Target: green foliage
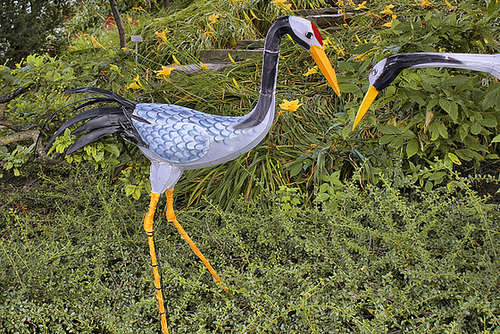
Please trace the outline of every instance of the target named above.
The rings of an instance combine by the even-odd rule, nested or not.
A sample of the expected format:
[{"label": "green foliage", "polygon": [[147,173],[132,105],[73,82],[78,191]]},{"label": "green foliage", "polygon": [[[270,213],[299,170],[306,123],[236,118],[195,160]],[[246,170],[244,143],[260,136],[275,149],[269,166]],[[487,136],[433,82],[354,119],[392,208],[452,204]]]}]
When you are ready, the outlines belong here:
[{"label": "green foliage", "polygon": [[[379,183],[379,172],[392,168],[398,160],[405,159],[402,167],[406,174],[418,177],[420,183],[434,186],[446,180],[437,174],[431,177],[419,170],[435,171],[435,159],[444,161],[447,166],[472,161],[477,168],[483,160],[498,159],[499,83],[486,75],[462,70],[438,69],[405,70],[374,104],[375,112],[364,119],[358,131],[351,133],[351,122],[364,94],[368,72],[377,61],[396,52],[434,51],[491,53],[497,51],[499,4],[493,0],[485,3],[436,4],[430,9],[411,1],[396,4],[392,9],[396,18],[380,12],[391,2],[383,1],[370,4],[366,11],[356,11],[353,20],[334,33],[323,32],[327,52],[336,69],[343,97],[336,99],[320,74],[306,76],[302,75],[312,66],[311,57],[284,38],[278,76],[277,101],[298,99],[303,104],[295,114],[278,109],[277,119],[267,139],[254,150],[230,163],[204,170],[186,172],[178,185],[179,201],[188,206],[207,197],[228,209],[242,195],[247,199],[264,197],[283,188],[299,188],[305,203],[312,203],[317,193],[327,193],[324,179],[336,174],[341,182],[359,168],[362,182]],[[83,19],[93,13],[103,20],[109,8],[95,1],[77,13],[67,27],[73,36],[67,53],[58,58],[32,56],[12,69],[3,66],[0,72],[6,91],[34,83],[36,90],[11,102],[4,114],[34,127],[42,117],[83,96],[67,98],[62,91],[83,86],[95,86],[110,89],[134,101],[178,104],[201,111],[223,115],[242,115],[249,112],[257,100],[261,69],[259,57],[240,62],[220,73],[205,70],[192,77],[174,69],[170,78],[157,77],[155,72],[177,60],[182,64],[199,64],[198,53],[200,49],[230,47],[239,39],[263,37],[271,21],[288,11],[272,2],[251,1],[174,3],[171,9],[159,14],[151,7],[138,3],[122,12],[127,36],[139,34],[144,38],[137,55],[131,42],[126,50],[117,49],[117,32],[102,29],[98,23],[79,31]],[[137,149],[121,141],[106,139],[76,153],[67,161],[90,162],[99,167],[112,166],[111,174],[122,182],[124,192],[137,198],[149,191],[147,162]],[[46,137],[71,116],[70,109],[62,109],[44,131]],[[293,9],[323,6],[318,1],[289,1]],[[126,89],[136,78],[141,82],[142,90]],[[356,7],[345,2],[340,12],[351,12]],[[58,142],[59,152],[70,143]],[[166,30],[165,41],[155,34]],[[383,26],[392,19],[392,28]],[[2,136],[11,133],[2,128]],[[69,135],[59,140],[69,141]],[[9,153],[16,147],[8,147]]]},{"label": "green foliage", "polygon": [[[257,201],[237,200],[232,211],[222,211],[216,204],[178,212],[178,218],[230,288],[230,293],[224,293],[164,216],[163,201],[159,207],[154,221],[162,270],[171,331],[191,333],[221,332],[246,333],[405,332],[461,333],[494,332],[500,329],[498,296],[499,256],[498,206],[488,204],[471,190],[472,180],[449,174],[453,185],[428,192],[399,173],[381,175],[383,187],[367,186],[363,190],[356,183],[348,180],[335,196],[314,208],[296,203],[297,189],[285,189],[269,198],[273,203],[265,211]],[[1,327],[5,333],[127,332],[156,334],[160,329],[146,238],[141,224],[148,201],[134,201],[120,194],[119,185],[108,184],[108,176],[83,168],[34,169],[30,172],[39,174],[37,180],[21,192],[6,184],[2,185],[0,232],[0,315]],[[329,209],[329,201],[337,201],[337,209]]]},{"label": "green foliage", "polygon": [[[25,147],[18,144],[15,149],[11,152],[8,151],[7,147],[4,146],[0,147],[0,159],[4,162],[2,166],[3,170],[12,170],[15,177],[21,175],[20,169],[28,160],[28,156],[29,152],[34,148],[34,144],[30,147]],[[3,173],[0,172],[0,178],[3,178]]]},{"label": "green foliage", "polygon": [[[382,110],[376,127],[379,144],[385,145],[387,150],[409,162],[405,167],[408,173],[432,165],[435,158],[444,160],[448,165],[459,164],[463,161],[473,161],[477,168],[484,159],[498,159],[498,149],[496,144],[492,145],[499,133],[498,128],[500,101],[500,86],[496,79],[482,73],[471,73],[465,70],[428,68],[424,69],[403,71],[393,83],[374,104],[376,110]],[[393,19],[392,28],[380,31],[367,37],[369,41],[356,47],[353,52],[364,56],[363,64],[369,62],[370,66],[363,68],[366,78],[369,70],[374,63],[393,53],[420,52],[490,53],[498,52],[498,17],[500,6],[497,1],[490,1],[483,6],[464,3],[459,6],[438,11],[424,11],[420,14],[412,12],[412,17]],[[375,119],[371,116],[367,122],[375,125]],[[434,182],[438,183],[439,176],[434,176]],[[396,6],[393,11],[400,14]],[[356,107],[350,113],[354,114]]]},{"label": "green foliage", "polygon": [[8,0],[0,1],[0,7],[3,9],[0,13],[0,64],[4,64],[7,62],[14,64],[30,54],[36,54],[48,52],[57,53],[64,43],[63,37],[59,28],[65,17],[70,11],[70,2],[65,0],[53,0],[49,1],[43,0],[18,0],[14,1]]},{"label": "green foliage", "polygon": [[[328,54],[336,69],[343,96],[339,100],[320,74],[303,76],[312,63],[309,55],[284,38],[278,75],[277,102],[297,99],[303,104],[295,113],[278,108],[275,124],[262,144],[232,162],[211,168],[186,172],[176,188],[177,217],[228,285],[231,293],[224,293],[164,216],[164,199],[158,207],[155,224],[171,331],[178,333],[311,333],[445,332],[454,333],[495,332],[500,330],[498,207],[472,191],[478,182],[498,183],[497,178],[461,178],[453,171],[462,163],[497,159],[499,83],[485,75],[459,70],[405,70],[374,104],[374,111],[353,134],[351,122],[364,95],[368,72],[377,61],[396,52],[432,51],[498,53],[498,1],[440,3],[429,9],[414,1],[398,2],[393,9],[395,17],[379,13],[391,2],[373,0],[366,11],[356,11],[354,19],[334,33],[324,32]],[[0,183],[0,330],[6,333],[157,333],[160,327],[147,245],[142,223],[147,206],[149,163],[136,147],[110,136],[65,158],[71,163],[50,167],[24,166],[31,144],[0,147],[0,158],[5,175],[21,175]],[[126,50],[117,49],[117,33],[98,26],[108,12],[102,1],[91,1],[67,24],[72,40],[66,53],[58,57],[30,56],[15,66],[0,66],[1,93],[32,85],[32,91],[8,103],[4,115],[29,127],[71,102],[87,96],[66,96],[63,91],[88,85],[110,89],[133,101],[173,103],[220,115],[242,115],[249,112],[257,99],[261,68],[260,59],[242,61],[220,73],[205,71],[192,78],[176,70],[168,79],[157,77],[154,72],[178,59],[182,64],[197,63],[199,48],[232,46],[237,38],[261,38],[274,18],[289,11],[264,1],[175,1],[170,9],[158,15],[154,2],[128,1],[122,11],[127,35],[142,34],[137,66],[132,42]],[[44,141],[73,114],[69,108],[62,108],[44,130]],[[75,141],[69,130],[57,139],[50,154],[56,159]],[[321,6],[321,1],[289,1],[293,9]],[[167,43],[162,45],[154,33],[169,30]],[[126,89],[138,75],[143,89]],[[346,3],[341,12],[351,11],[357,6]],[[221,14],[216,23],[209,22],[210,14]],[[2,127],[1,137],[13,132]],[[392,28],[382,25],[392,20]]]}]

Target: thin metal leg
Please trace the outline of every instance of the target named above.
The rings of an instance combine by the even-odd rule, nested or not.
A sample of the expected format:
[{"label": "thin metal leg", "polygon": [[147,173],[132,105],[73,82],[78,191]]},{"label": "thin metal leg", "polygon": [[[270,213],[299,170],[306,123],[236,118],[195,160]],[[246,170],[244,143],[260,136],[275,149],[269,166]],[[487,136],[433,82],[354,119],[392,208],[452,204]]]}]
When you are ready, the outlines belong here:
[{"label": "thin metal leg", "polygon": [[154,283],[156,290],[157,298],[159,306],[160,317],[162,329],[162,334],[168,334],[166,311],[162,294],[161,282],[161,278],[159,270],[159,265],[157,259],[155,246],[154,241],[153,224],[153,220],[156,207],[160,197],[160,194],[156,193],[151,193],[151,197],[150,204],[148,212],[145,217],[144,222],[144,228],[148,237],[149,247],[153,270],[154,278]]},{"label": "thin metal leg", "polygon": [[166,190],[167,200],[167,213],[166,211],[167,220],[173,223],[180,233],[183,239],[185,239],[194,252],[201,260],[212,275],[215,281],[221,283],[225,291],[227,291],[227,288],[215,271],[209,262],[194,243],[177,220],[173,208],[173,190],[168,189]]}]

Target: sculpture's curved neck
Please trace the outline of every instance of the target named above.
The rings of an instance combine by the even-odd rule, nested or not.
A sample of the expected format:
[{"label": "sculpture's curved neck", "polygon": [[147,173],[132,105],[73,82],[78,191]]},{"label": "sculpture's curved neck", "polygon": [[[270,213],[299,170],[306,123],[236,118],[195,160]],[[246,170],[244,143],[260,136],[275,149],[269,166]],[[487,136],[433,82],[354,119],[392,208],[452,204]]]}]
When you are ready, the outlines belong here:
[{"label": "sculpture's curved neck", "polygon": [[283,35],[288,33],[290,28],[288,21],[288,17],[282,17],[276,21],[269,29],[266,37],[263,55],[262,70],[261,85],[259,99],[254,109],[247,115],[243,121],[235,126],[236,129],[242,129],[256,126],[262,122],[268,114],[270,112],[274,112],[274,98],[276,86],[278,64],[281,39]]}]

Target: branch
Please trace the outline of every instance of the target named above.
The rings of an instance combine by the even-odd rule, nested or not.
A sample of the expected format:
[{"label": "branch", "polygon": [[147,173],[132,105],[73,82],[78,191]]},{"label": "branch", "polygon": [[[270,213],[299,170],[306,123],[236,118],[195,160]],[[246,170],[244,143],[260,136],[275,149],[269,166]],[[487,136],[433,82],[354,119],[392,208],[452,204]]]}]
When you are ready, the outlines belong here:
[{"label": "branch", "polygon": [[120,47],[124,49],[127,45],[126,44],[125,31],[123,23],[120,15],[118,10],[118,6],[116,0],[109,0],[109,1],[111,8],[117,27],[120,39]]},{"label": "branch", "polygon": [[4,126],[14,131],[18,132],[22,130],[22,127],[18,124],[10,120],[3,116],[0,116],[0,126]]},{"label": "branch", "polygon": [[27,85],[29,86],[21,87],[16,89],[11,93],[4,96],[0,96],[0,104],[9,102],[18,96],[23,94],[29,90],[32,86],[33,85]]},{"label": "branch", "polygon": [[19,142],[30,140],[34,142],[36,142],[37,138],[38,138],[39,132],[38,130],[25,130],[27,131],[22,131],[3,137],[0,138],[0,146],[3,146]]},{"label": "branch", "polygon": [[23,130],[25,131],[20,131],[10,135],[0,138],[0,146],[4,146],[20,142],[27,141],[32,141],[33,143],[37,143],[35,149],[39,157],[43,159],[47,156],[44,151],[40,141],[37,144],[38,137],[41,131],[37,130]]}]

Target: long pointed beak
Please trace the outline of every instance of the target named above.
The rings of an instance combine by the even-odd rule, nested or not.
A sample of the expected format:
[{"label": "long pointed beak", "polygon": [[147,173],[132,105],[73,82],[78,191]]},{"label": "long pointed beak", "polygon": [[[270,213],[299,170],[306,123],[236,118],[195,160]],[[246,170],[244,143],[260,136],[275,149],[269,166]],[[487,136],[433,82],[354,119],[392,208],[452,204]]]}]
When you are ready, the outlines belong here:
[{"label": "long pointed beak", "polygon": [[340,97],[341,95],[340,90],[335,73],[329,60],[324,51],[321,47],[313,45],[310,49],[310,53],[313,58],[317,64],[319,68],[330,84],[334,90],[336,94]]},{"label": "long pointed beak", "polygon": [[366,113],[369,108],[372,104],[379,92],[376,88],[370,85],[368,90],[364,98],[356,116],[353,127],[353,131],[355,129],[357,125]]}]

